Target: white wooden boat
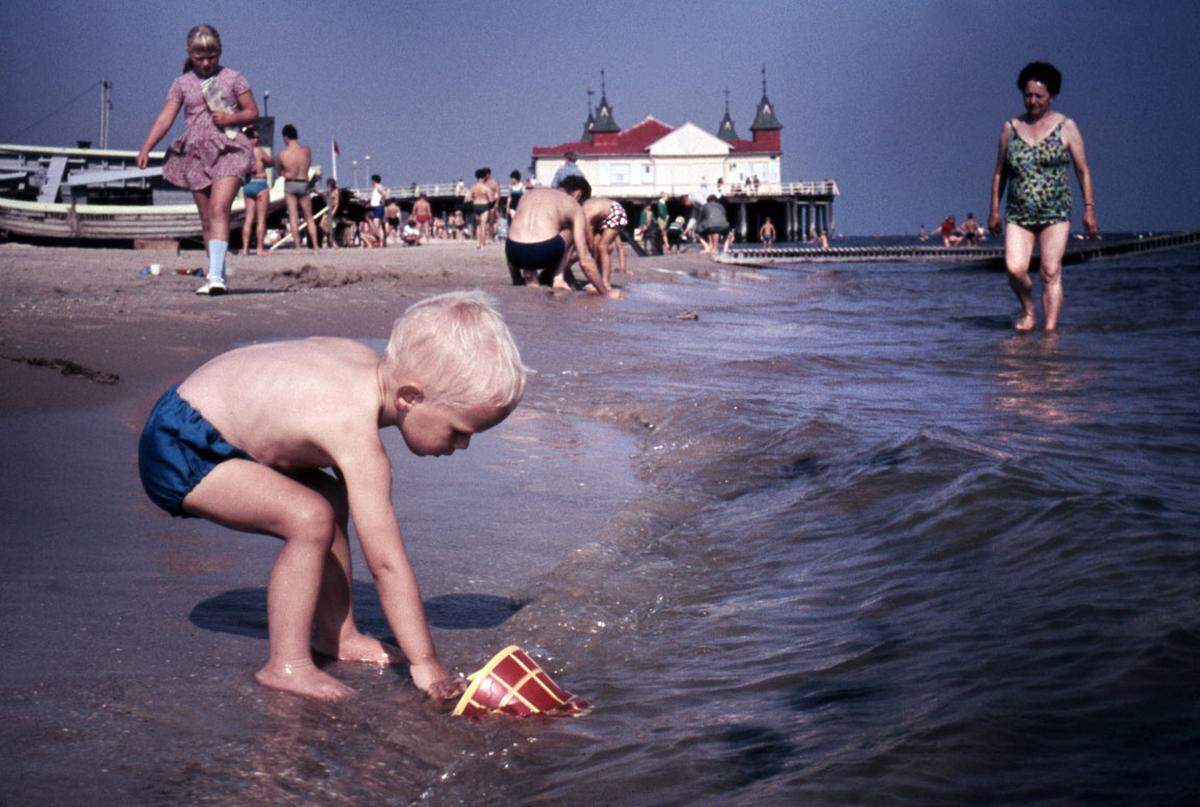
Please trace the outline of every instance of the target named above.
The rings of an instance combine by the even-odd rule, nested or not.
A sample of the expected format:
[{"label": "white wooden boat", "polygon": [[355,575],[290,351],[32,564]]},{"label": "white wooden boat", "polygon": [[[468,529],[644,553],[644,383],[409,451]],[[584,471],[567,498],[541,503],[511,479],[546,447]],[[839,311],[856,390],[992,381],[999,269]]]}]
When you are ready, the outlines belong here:
[{"label": "white wooden boat", "polygon": [[[170,185],[161,178],[164,152],[151,152],[151,163],[144,170],[136,167],[137,152],[86,148],[64,148],[0,144],[0,230],[17,238],[96,241],[199,238],[202,234],[201,222],[190,192]],[[245,200],[240,190],[231,208],[231,229],[240,229],[245,216]],[[278,177],[271,187],[269,209],[275,210],[284,203],[283,180]]]}]

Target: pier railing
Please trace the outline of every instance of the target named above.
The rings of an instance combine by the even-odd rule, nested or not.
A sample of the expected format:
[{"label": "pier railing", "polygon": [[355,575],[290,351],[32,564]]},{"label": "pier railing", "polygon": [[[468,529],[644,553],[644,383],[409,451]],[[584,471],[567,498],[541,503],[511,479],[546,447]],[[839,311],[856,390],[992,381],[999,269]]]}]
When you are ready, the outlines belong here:
[{"label": "pier railing", "polygon": [[[756,186],[749,183],[732,183],[722,188],[723,195],[752,198],[793,197],[835,197],[841,195],[836,180],[829,179],[817,181],[761,182]],[[468,186],[455,182],[418,183],[403,187],[387,187],[388,199],[413,200],[422,194],[431,199],[437,198],[446,199],[462,196]],[[662,192],[666,192],[671,196],[681,196],[695,192],[696,185],[655,185],[652,191],[645,192],[645,199],[656,198]],[[641,198],[643,193],[634,186],[597,186],[596,195],[617,196],[621,198]],[[360,198],[368,198],[371,193],[371,188],[352,188],[351,193]],[[501,198],[509,195],[508,187],[501,185]]]}]

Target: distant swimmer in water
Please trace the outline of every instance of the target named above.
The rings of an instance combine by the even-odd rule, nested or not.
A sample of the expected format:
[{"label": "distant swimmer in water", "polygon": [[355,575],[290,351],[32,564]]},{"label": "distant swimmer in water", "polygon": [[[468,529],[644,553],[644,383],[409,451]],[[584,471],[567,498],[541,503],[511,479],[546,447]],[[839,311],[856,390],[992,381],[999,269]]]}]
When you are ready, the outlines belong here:
[{"label": "distant swimmer in water", "polygon": [[1023,95],[1026,114],[1004,122],[1000,135],[999,150],[992,182],[988,226],[993,234],[1001,233],[1000,198],[1007,184],[1005,259],[1009,282],[1023,309],[1013,325],[1018,330],[1031,331],[1035,323],[1033,284],[1028,271],[1035,242],[1039,248],[1043,291],[1044,327],[1048,332],[1056,329],[1063,298],[1061,270],[1062,257],[1069,239],[1072,198],[1065,167],[1072,162],[1084,198],[1083,225],[1090,238],[1098,237],[1092,178],[1086,159],[1083,138],[1075,122],[1050,108],[1061,87],[1061,74],[1054,66],[1044,62],[1031,62],[1022,69],[1016,82]]},{"label": "distant swimmer in water", "polygon": [[563,179],[558,189],[536,188],[525,192],[513,220],[505,245],[507,263],[514,285],[536,286],[540,283],[563,289],[570,288],[563,276],[573,257],[573,250],[577,250],[580,265],[587,279],[602,296],[621,298],[621,292],[610,288],[601,275],[589,247],[588,227],[581,203],[590,198],[591,186],[584,177],[572,175]]}]

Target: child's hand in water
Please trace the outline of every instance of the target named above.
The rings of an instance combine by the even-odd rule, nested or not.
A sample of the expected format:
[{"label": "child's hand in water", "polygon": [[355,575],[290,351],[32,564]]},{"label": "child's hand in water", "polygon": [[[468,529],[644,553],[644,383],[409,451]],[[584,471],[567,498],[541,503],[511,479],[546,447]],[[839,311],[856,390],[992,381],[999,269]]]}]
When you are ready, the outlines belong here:
[{"label": "child's hand in water", "polygon": [[450,700],[459,696],[465,691],[467,684],[466,680],[460,677],[452,677],[436,659],[429,661],[410,665],[410,674],[415,685],[433,699],[438,700]]}]

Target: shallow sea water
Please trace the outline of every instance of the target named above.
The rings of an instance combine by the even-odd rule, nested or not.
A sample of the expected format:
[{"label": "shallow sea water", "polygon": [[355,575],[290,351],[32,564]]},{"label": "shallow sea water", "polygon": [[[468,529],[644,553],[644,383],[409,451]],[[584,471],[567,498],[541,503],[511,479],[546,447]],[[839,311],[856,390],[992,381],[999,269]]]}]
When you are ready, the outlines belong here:
[{"label": "shallow sea water", "polygon": [[[244,577],[213,542],[145,539],[153,563],[148,582],[161,613],[124,616],[175,635],[185,607],[196,645],[168,683],[138,690],[138,681],[162,675],[162,660],[131,662],[122,690],[98,671],[121,667],[120,653],[99,661],[96,690],[71,696],[101,751],[117,757],[147,743],[97,730],[136,724],[165,743],[153,765],[125,774],[133,802],[475,804],[494,802],[566,804],[1192,804],[1200,802],[1200,383],[1200,251],[1186,249],[1068,268],[1061,334],[1014,334],[1008,324],[1015,305],[1002,275],[986,270],[914,264],[802,267],[657,283],[649,270],[619,306],[503,297],[515,333],[540,326],[539,306],[555,306],[570,330],[569,348],[526,357],[539,370],[521,416],[465,456],[483,464],[477,490],[441,507],[397,506],[423,514],[407,525],[442,657],[479,661],[510,642],[522,645],[563,685],[596,704],[580,719],[464,722],[422,699],[397,674],[336,664],[336,674],[363,694],[345,705],[311,705],[252,686],[246,665],[263,651],[261,591],[217,584]],[[529,530],[518,559],[473,557],[470,536],[491,529],[520,533]],[[386,635],[370,583],[355,590],[362,627]],[[100,587],[99,608],[130,610],[128,591]],[[440,466],[421,496],[452,488],[455,468]],[[273,547],[253,545],[264,576]],[[83,802],[77,784],[55,802]],[[195,761],[177,762],[188,741]],[[200,653],[205,666],[184,674]]]},{"label": "shallow sea water", "polygon": [[[1189,804],[1200,800],[1200,349],[1200,252],[1188,249],[1068,268],[1061,333],[1014,334],[1009,325],[1015,305],[1003,276],[992,271],[910,264],[768,269],[769,280],[639,285],[621,312],[620,338],[605,345],[610,358],[593,369],[583,357],[551,379],[552,397],[641,433],[637,468],[649,492],[617,515],[595,553],[573,557],[530,589],[532,600],[508,626],[553,653],[559,680],[597,702],[593,714],[570,722],[486,725],[425,793],[433,803],[474,803],[490,798],[524,802],[654,804],[729,803],[883,804],[1042,803]],[[673,319],[682,309],[698,312],[698,321]]]}]

